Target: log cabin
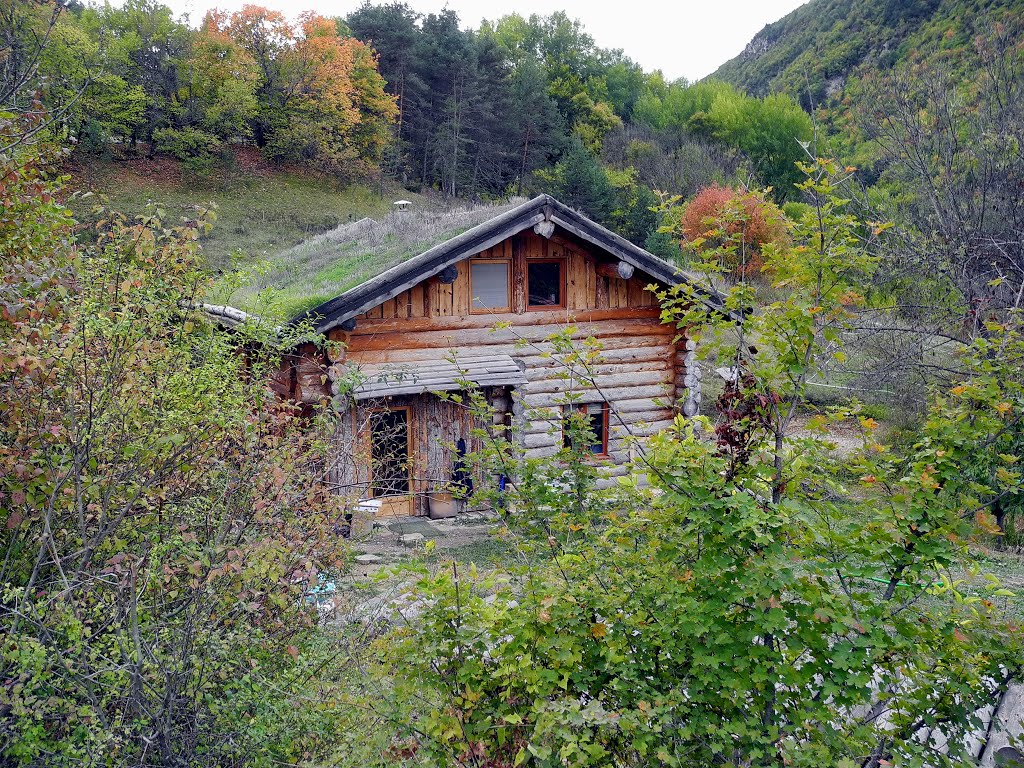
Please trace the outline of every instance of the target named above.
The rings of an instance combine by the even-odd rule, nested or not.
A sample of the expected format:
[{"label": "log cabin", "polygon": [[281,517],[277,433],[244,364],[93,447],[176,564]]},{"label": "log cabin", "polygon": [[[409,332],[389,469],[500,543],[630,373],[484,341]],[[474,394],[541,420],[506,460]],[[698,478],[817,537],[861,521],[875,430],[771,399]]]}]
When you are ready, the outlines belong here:
[{"label": "log cabin", "polygon": [[[678,413],[693,417],[700,407],[700,372],[696,365],[696,340],[663,319],[655,290],[684,282],[695,286],[698,299],[721,311],[721,296],[685,273],[545,194],[514,207],[422,251],[303,313],[291,321],[309,323],[332,343],[324,349],[306,345],[294,351],[271,385],[282,396],[311,406],[330,402],[339,413],[332,477],[337,489],[356,498],[378,498],[376,509],[382,515],[426,515],[429,496],[451,481],[460,468],[460,454],[479,449],[470,413],[443,395],[472,383],[488,399],[494,428],[504,428],[526,458],[555,455],[563,446],[564,435],[550,423],[572,410],[585,414],[595,438],[589,450],[605,468],[602,484],[624,474],[636,442],[668,426]],[[585,371],[567,371],[554,351],[552,335],[560,332],[579,344],[591,339],[601,346],[600,359]]]}]

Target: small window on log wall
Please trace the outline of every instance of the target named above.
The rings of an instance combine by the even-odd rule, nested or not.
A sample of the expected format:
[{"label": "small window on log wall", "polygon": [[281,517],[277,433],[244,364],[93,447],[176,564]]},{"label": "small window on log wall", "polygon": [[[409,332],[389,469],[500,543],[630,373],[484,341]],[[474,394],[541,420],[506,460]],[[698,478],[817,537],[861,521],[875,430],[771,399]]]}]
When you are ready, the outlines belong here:
[{"label": "small window on log wall", "polygon": [[[586,448],[591,454],[597,457],[608,457],[609,406],[607,402],[593,403],[563,406],[563,445],[567,448],[571,448],[572,436],[570,427],[587,431],[591,433],[588,437],[589,441]],[[580,420],[570,425],[568,419],[574,414],[579,414]]]},{"label": "small window on log wall", "polygon": [[532,260],[527,262],[527,285],[528,309],[552,309],[564,307],[564,260]]},{"label": "small window on log wall", "polygon": [[470,264],[472,304],[471,312],[479,313],[501,311],[506,312],[510,311],[510,262],[506,260],[472,260]]}]

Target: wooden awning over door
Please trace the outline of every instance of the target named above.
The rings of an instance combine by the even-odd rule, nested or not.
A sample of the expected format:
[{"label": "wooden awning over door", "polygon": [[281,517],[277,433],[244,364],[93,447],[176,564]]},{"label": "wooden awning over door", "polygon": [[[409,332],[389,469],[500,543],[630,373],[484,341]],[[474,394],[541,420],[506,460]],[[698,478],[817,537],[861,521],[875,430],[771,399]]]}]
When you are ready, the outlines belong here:
[{"label": "wooden awning over door", "polygon": [[396,362],[369,366],[360,366],[358,370],[362,380],[353,394],[357,401],[391,396],[460,390],[470,383],[478,387],[513,386],[527,383],[526,376],[514,359],[508,355],[494,354],[485,356],[463,357],[433,361],[421,361]]}]

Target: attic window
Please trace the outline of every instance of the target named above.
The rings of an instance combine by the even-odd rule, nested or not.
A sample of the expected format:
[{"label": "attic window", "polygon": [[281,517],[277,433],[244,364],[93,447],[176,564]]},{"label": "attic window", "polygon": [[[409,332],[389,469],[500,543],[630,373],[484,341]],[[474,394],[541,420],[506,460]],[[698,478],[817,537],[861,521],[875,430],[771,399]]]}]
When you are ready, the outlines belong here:
[{"label": "attic window", "polygon": [[528,309],[552,309],[564,307],[564,260],[534,260],[527,262],[527,285]]},{"label": "attic window", "polygon": [[475,313],[504,312],[510,311],[510,260],[486,260],[480,259],[470,261],[472,307],[471,311]]}]

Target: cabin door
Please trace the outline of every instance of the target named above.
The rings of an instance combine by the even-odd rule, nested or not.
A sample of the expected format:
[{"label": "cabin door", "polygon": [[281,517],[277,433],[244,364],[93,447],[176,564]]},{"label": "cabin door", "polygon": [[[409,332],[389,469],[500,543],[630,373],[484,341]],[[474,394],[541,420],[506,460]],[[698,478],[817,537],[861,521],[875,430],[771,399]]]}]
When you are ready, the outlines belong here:
[{"label": "cabin door", "polygon": [[410,516],[414,511],[414,497],[412,493],[412,436],[411,409],[406,407],[373,410],[369,417],[371,452],[371,495],[382,500],[378,515],[387,517]]}]

